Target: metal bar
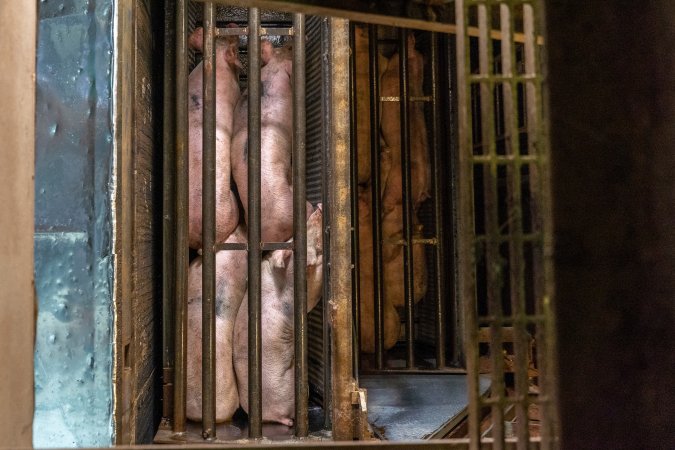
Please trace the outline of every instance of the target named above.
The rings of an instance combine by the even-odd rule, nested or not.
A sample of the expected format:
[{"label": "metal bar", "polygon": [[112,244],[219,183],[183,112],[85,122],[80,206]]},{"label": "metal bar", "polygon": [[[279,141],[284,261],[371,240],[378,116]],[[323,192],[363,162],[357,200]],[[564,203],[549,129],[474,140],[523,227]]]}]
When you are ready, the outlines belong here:
[{"label": "metal bar", "polygon": [[[499,244],[493,238],[500,235],[498,211],[498,173],[496,163],[484,167],[483,174],[486,243],[485,258],[487,277],[487,296],[488,310],[499,319],[502,315],[501,278]],[[480,121],[483,143],[489,147],[483,153],[492,158],[496,155],[495,130],[495,115],[492,82],[480,83]],[[501,400],[504,393],[503,364],[501,324],[498,320],[490,323],[491,336],[490,347],[492,389],[491,396]],[[493,72],[492,40],[488,37],[491,24],[491,12],[485,4],[478,4],[479,42],[479,71],[481,75],[489,77]],[[497,450],[504,448],[504,412],[502,403],[498,401],[492,405],[492,415],[494,446]]]},{"label": "metal bar", "polygon": [[[332,429],[333,404],[332,387],[332,363],[333,353],[331,345],[332,339],[331,331],[332,321],[332,309],[327,301],[332,298],[330,282],[323,282],[323,340],[322,344],[324,359],[323,387],[324,424],[325,429]],[[330,137],[332,129],[326,126],[321,135],[323,152],[321,156],[322,160],[321,168],[322,182],[322,200],[324,205],[330,205],[330,192],[331,168],[328,163],[332,159],[331,141]],[[331,96],[330,90],[331,68],[329,64],[322,64],[321,69],[322,90],[321,97],[321,111],[322,117],[330,117]],[[328,214],[322,214],[324,280],[329,278],[331,255],[330,222]],[[329,55],[331,49],[329,35],[329,20],[321,17],[321,29],[320,43],[322,55]]]},{"label": "metal bar", "polygon": [[216,438],[215,416],[216,401],[215,394],[215,279],[215,231],[216,224],[215,213],[216,179],[216,132],[215,127],[216,103],[215,40],[214,36],[215,26],[215,7],[211,2],[203,4],[203,59],[202,63],[203,77],[202,181],[202,438],[209,440]]},{"label": "metal bar", "polygon": [[262,383],[261,364],[262,360],[261,349],[261,223],[261,143],[260,38],[259,34],[260,22],[260,11],[256,8],[250,8],[248,15],[249,30],[248,39],[248,54],[249,58],[248,73],[248,214],[249,221],[248,240],[249,245],[248,262],[248,351],[249,403],[249,437],[255,439],[262,437]]},{"label": "metal bar", "polygon": [[469,416],[468,433],[470,450],[478,450],[480,446],[480,436],[481,406],[480,402],[478,352],[478,328],[476,322],[476,298],[474,230],[473,194],[472,139],[471,118],[470,114],[471,88],[467,80],[470,70],[469,40],[467,31],[468,23],[468,15],[463,0],[456,0],[455,8],[458,31],[456,38],[458,126],[459,147],[457,179],[458,199],[457,228],[458,291],[464,324],[465,359],[469,402],[468,408]]},{"label": "metal bar", "polygon": [[216,252],[222,250],[239,250],[248,251],[248,243],[220,243],[215,245],[215,248]]},{"label": "metal bar", "polygon": [[[260,27],[260,36],[292,36],[294,32],[293,28],[285,27]],[[249,31],[249,27],[236,27],[238,28],[230,27],[220,27],[216,29],[216,36],[220,37],[231,36],[241,36],[248,35]]]},{"label": "metal bar", "polygon": [[262,251],[267,251],[282,250],[286,249],[293,250],[295,246],[293,242],[263,242],[260,247]]},{"label": "metal bar", "polygon": [[395,374],[409,375],[452,374],[467,374],[467,370],[463,368],[444,367],[439,369],[431,367],[429,368],[423,368],[418,367],[410,369],[393,369],[387,368],[379,370],[375,369],[362,369],[361,375]]},{"label": "metal bar", "polygon": [[[528,139],[528,153],[538,158],[538,164],[529,165],[530,173],[531,209],[533,229],[540,232],[542,237],[540,245],[535,245],[533,257],[535,304],[538,314],[545,316],[545,321],[536,327],[537,360],[541,393],[551,399],[541,409],[541,445],[543,449],[558,448],[559,424],[557,405],[557,380],[558,368],[555,354],[556,342],[555,320],[552,313],[554,288],[553,269],[553,259],[551,191],[549,169],[549,157],[547,123],[542,108],[543,102],[542,83],[528,82],[526,86],[526,99]],[[535,26],[543,21],[542,16],[543,2],[538,1],[531,4],[523,4],[523,19],[525,42],[525,75],[537,75],[541,70],[539,56]]]},{"label": "metal bar", "polygon": [[[233,6],[249,7],[253,5],[260,8],[293,13],[302,13],[309,15],[339,17],[359,22],[364,22],[387,26],[402,27],[453,34],[458,32],[459,26],[454,23],[437,21],[438,13],[433,17],[428,14],[427,5],[420,2],[413,2],[409,6],[398,10],[389,10],[380,2],[366,2],[355,0],[324,0],[320,2],[315,0],[214,0],[215,3]],[[468,36],[478,37],[479,30],[475,27],[466,26],[462,29]],[[490,30],[491,39],[497,40],[501,39],[500,30]],[[524,36],[517,32],[514,36],[515,42],[524,42]],[[537,36],[537,45],[543,45],[544,41],[542,36]],[[194,0],[199,2],[203,2],[208,0]],[[420,10],[415,8],[425,8]]]},{"label": "metal bar", "polygon": [[446,273],[444,261],[444,247],[441,239],[445,235],[441,208],[444,204],[441,177],[442,170],[440,155],[441,150],[440,143],[440,119],[438,91],[438,73],[439,67],[437,33],[431,33],[430,38],[431,92],[431,126],[433,161],[434,170],[433,175],[434,209],[435,233],[438,243],[435,247],[436,276],[436,337],[436,366],[438,370],[446,366],[446,290],[445,285]]},{"label": "metal bar", "polygon": [[350,95],[350,136],[351,146],[350,161],[351,167],[350,180],[352,192],[351,199],[352,227],[352,259],[353,269],[352,273],[353,293],[353,316],[354,320],[353,333],[354,340],[353,345],[353,375],[358,383],[360,358],[360,274],[359,208],[358,189],[358,152],[357,129],[358,123],[356,89],[356,69],[355,28],[353,22],[350,26],[350,69],[349,73]]},{"label": "metal bar", "polygon": [[[517,161],[515,155],[496,155],[492,156],[486,155],[474,155],[473,160],[473,164],[496,164],[503,165],[512,164]],[[535,156],[531,155],[520,155],[518,159],[520,163],[537,163],[539,159]],[[483,146],[483,143],[479,143],[479,146]]]},{"label": "metal bar", "polygon": [[188,256],[188,116],[188,86],[187,35],[188,22],[187,9],[187,0],[177,0],[176,19],[176,122],[175,126],[176,136],[176,247],[175,280],[175,346],[174,399],[174,417],[173,428],[174,432],[184,432],[186,415],[186,389],[187,375],[186,371],[187,359],[186,351],[187,343],[187,292]]},{"label": "metal bar", "polygon": [[305,18],[303,14],[293,14],[293,129],[294,133],[292,161],[293,180],[294,260],[294,299],[295,367],[295,436],[305,438],[308,434],[308,353],[307,330],[307,281],[306,277],[307,251],[306,182],[306,159],[305,136],[306,118],[305,99]]},{"label": "metal bar", "polygon": [[354,416],[351,397],[353,391],[352,364],[352,305],[350,228],[351,224],[349,150],[349,25],[347,20],[330,18],[330,108],[329,113],[331,158],[326,164],[330,166],[329,197],[329,219],[331,256],[329,278],[331,289],[330,297],[327,303],[331,309],[332,353],[332,371],[333,427],[332,436],[335,441],[352,440],[354,432]]},{"label": "metal bar", "polygon": [[403,234],[406,244],[403,249],[403,268],[405,301],[404,305],[405,311],[406,357],[406,368],[413,368],[415,364],[414,339],[414,288],[412,229],[413,218],[412,220],[413,209],[411,203],[412,192],[410,126],[408,96],[408,54],[407,41],[408,33],[407,29],[400,29],[399,34],[399,67],[400,97],[405,100],[400,102],[401,157],[402,200],[403,218]]},{"label": "metal bar", "polygon": [[[380,146],[379,133],[372,131],[379,129],[380,116],[379,93],[379,77],[374,75],[370,77],[371,86],[370,93],[370,118],[371,140],[370,144],[371,156],[371,205],[373,256],[373,290],[374,312],[375,356],[375,366],[381,370],[384,366],[384,316],[383,279],[383,267],[381,241],[381,203],[380,194],[381,190],[380,167]],[[369,42],[369,52],[370,74],[379,74],[377,39],[377,27],[371,24],[368,28]]]},{"label": "metal bar", "polygon": [[502,74],[505,80],[502,85],[505,145],[506,153],[514,157],[515,164],[507,167],[507,207],[509,219],[509,261],[510,291],[512,314],[516,320],[514,322],[515,392],[516,397],[520,397],[524,400],[515,404],[517,448],[526,450],[529,439],[529,430],[527,409],[528,375],[527,359],[528,353],[525,325],[526,312],[525,303],[523,233],[523,216],[521,204],[521,172],[517,109],[518,103],[516,84],[512,79],[516,65],[515,52],[510,38],[513,31],[513,18],[509,5],[503,3],[499,5],[501,29],[503,38],[501,42],[501,56]]},{"label": "metal bar", "polygon": [[163,386],[162,417],[167,419],[173,417],[174,355],[174,331],[175,230],[175,175],[176,171],[175,148],[175,72],[176,68],[175,49],[176,42],[175,5],[174,0],[167,0],[165,12],[164,50],[163,97],[163,179],[162,268],[162,293],[163,371]]}]

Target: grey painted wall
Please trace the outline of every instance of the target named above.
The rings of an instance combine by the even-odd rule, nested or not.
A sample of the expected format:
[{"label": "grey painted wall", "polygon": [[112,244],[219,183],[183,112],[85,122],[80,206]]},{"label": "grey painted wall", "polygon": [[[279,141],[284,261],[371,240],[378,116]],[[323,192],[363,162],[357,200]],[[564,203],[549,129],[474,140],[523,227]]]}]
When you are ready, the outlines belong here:
[{"label": "grey painted wall", "polygon": [[113,149],[111,119],[112,51],[112,0],[42,0],[39,4],[37,79],[35,174],[35,273],[39,308],[35,356],[35,392],[34,445],[41,447],[87,446],[109,446],[112,442],[112,277],[110,185]]}]

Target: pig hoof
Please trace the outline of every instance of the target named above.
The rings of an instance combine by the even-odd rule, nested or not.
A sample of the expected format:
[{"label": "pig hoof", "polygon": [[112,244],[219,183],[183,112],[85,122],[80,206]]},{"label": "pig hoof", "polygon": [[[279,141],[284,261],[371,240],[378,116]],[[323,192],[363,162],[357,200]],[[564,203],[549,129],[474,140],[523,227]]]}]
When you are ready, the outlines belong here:
[{"label": "pig hoof", "polygon": [[289,426],[287,427],[292,427],[294,423],[294,420],[289,418],[285,418],[287,419],[281,419],[280,422],[281,423],[284,425]]}]

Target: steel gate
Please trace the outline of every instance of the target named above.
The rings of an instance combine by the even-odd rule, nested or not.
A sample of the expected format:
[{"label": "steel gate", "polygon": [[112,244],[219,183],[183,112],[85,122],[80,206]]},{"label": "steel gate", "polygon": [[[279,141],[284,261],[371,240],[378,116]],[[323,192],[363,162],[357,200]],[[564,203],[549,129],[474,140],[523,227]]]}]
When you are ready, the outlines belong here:
[{"label": "steel gate", "polygon": [[[412,244],[420,243],[432,247],[436,270],[435,313],[435,369],[452,372],[446,361],[446,310],[453,293],[443,288],[453,279],[462,347],[454,358],[464,362],[469,382],[469,436],[472,449],[484,442],[502,449],[505,442],[515,442],[518,448],[527,448],[531,440],[546,448],[556,447],[557,437],[554,383],[551,240],[547,137],[542,94],[541,1],[471,1],[455,0],[456,27],[448,32],[456,32],[458,148],[452,199],[457,208],[454,225],[458,235],[452,251],[440,245],[445,225],[437,205],[452,201],[443,197],[441,185],[446,182],[437,159],[433,175],[435,236],[419,239],[412,234],[409,109],[412,102],[428,102],[431,106],[431,131],[433,158],[439,158],[439,148],[450,139],[444,136],[436,82],[430,95],[419,98],[409,95],[405,62],[400,65],[401,90],[397,100],[400,106],[402,153],[404,255],[406,370],[415,370]],[[294,244],[261,242],[260,217],[260,101],[259,38],[276,30],[261,29],[259,11],[251,7],[247,29],[216,29],[214,2],[204,2],[204,81],[203,314],[203,389],[203,438],[215,439],[214,357],[215,331],[215,250],[248,250],[249,303],[249,356],[249,376],[253,387],[249,392],[249,438],[262,438],[260,334],[260,267],[262,250],[293,248],[295,267],[306,266],[305,172],[305,70],[294,70],[294,144],[293,148]],[[329,37],[331,102],[326,105],[329,122],[326,190],[330,206],[327,243],[332,249],[324,302],[331,332],[331,368],[327,369],[323,392],[332,393],[333,438],[342,439],[353,437],[354,415],[352,404],[359,391],[353,377],[358,377],[358,275],[351,280],[352,253],[358,252],[358,209],[349,186],[357,168],[349,159],[349,125],[359,119],[349,116],[348,81],[348,40],[347,21],[334,19]],[[176,152],[165,152],[164,323],[176,322],[175,330],[164,327],[164,413],[176,435],[185,431],[187,240],[187,0],[177,0],[175,36],[167,29],[169,41],[175,42],[175,54],[166,53],[164,147]],[[248,245],[214,244],[215,136],[215,104],[214,40],[216,35],[240,33],[248,35],[249,129],[249,226]],[[296,413],[296,437],[308,436],[308,390],[306,289],[295,289]],[[304,68],[305,17],[296,11],[293,16],[294,64]],[[513,335],[515,391],[505,392],[503,351],[506,332]],[[482,399],[478,388],[481,356],[490,358],[492,387],[490,397]],[[377,311],[374,324],[378,339],[375,356],[377,370],[385,371],[382,343],[382,305],[376,290]],[[541,439],[530,440],[527,408],[539,404],[542,414]],[[438,34],[431,33],[432,79],[438,77]],[[371,90],[371,120],[377,121],[380,98],[376,79]],[[489,436],[481,433],[482,408],[490,407],[493,426]],[[374,191],[380,191],[377,184],[379,140],[372,138]],[[456,252],[456,281],[444,262],[443,251]],[[515,409],[515,436],[511,436],[504,420],[512,405]],[[401,61],[406,61],[407,30],[399,34]],[[537,394],[533,393],[528,372],[532,365],[537,370]],[[295,286],[306,286],[305,271],[295,270]],[[529,361],[530,336],[536,339],[536,362]],[[381,256],[374,252],[375,272],[381,275]],[[379,240],[379,223],[373,223],[374,239]],[[377,58],[371,58],[373,74],[378,72]],[[517,64],[516,52],[523,52],[522,65]],[[375,40],[371,40],[371,54],[377,52]],[[373,193],[375,209],[380,199]],[[356,309],[352,328],[352,303]]]}]

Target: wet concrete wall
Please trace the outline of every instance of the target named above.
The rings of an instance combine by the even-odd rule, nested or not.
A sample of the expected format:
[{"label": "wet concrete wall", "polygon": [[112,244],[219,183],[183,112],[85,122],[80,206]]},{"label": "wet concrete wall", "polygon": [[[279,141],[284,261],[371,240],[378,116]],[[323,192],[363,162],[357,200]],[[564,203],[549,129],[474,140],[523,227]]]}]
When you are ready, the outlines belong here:
[{"label": "wet concrete wall", "polygon": [[37,48],[35,178],[35,274],[39,307],[35,356],[35,398],[34,445],[40,447],[107,446],[112,443],[112,281],[111,172],[113,153],[111,116],[112,54],[112,0],[42,0],[39,4],[39,18]]},{"label": "wet concrete wall", "polygon": [[669,0],[645,2],[595,2],[547,1],[550,96],[550,115],[556,250],[556,293],[559,345],[559,384],[563,447],[571,449],[587,448],[673,448],[675,441],[675,385],[672,381],[675,364],[675,209],[675,51],[675,10]]}]

